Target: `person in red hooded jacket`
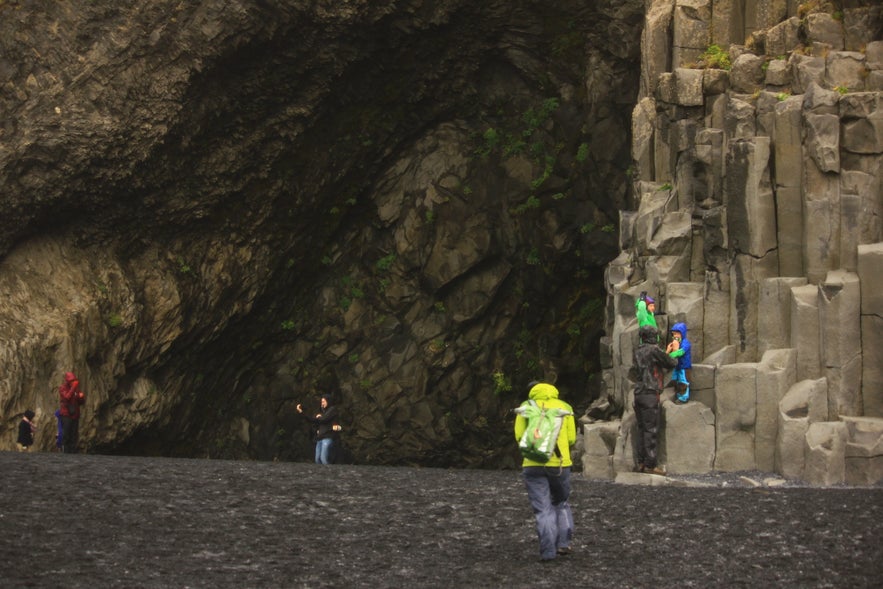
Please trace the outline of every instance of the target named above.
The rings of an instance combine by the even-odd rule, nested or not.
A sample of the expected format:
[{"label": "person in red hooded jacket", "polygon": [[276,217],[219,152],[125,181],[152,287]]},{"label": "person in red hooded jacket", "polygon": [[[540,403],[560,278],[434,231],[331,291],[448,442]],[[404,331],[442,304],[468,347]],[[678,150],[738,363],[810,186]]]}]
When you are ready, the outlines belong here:
[{"label": "person in red hooded jacket", "polygon": [[73,372],[66,372],[64,378],[64,382],[59,386],[60,408],[60,413],[62,424],[62,452],[67,453],[77,453],[80,406],[85,403],[85,396],[79,387],[79,382]]}]

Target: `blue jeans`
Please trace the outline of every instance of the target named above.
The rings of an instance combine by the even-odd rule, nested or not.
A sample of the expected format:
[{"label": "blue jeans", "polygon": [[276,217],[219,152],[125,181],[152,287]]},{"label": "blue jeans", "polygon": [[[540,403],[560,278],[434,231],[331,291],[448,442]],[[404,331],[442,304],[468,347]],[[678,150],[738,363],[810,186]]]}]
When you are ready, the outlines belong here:
[{"label": "blue jeans", "polygon": [[332,438],[324,438],[318,440],[315,447],[315,462],[318,464],[330,464],[332,444],[333,442]]},{"label": "blue jeans", "polygon": [[573,530],[573,517],[568,500],[571,488],[570,479],[571,467],[524,467],[522,473],[531,506],[536,518],[536,527],[539,540],[541,559],[546,560],[556,558],[558,548],[569,548],[572,540]]}]

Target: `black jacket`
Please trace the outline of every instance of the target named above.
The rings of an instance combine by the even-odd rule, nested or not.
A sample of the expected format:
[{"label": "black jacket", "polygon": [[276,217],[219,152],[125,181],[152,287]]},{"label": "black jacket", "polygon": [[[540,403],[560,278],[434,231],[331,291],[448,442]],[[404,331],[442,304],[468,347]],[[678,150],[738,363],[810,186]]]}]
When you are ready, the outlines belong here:
[{"label": "black jacket", "polygon": [[31,424],[23,419],[22,419],[19,425],[19,429],[17,443],[25,447],[33,446],[34,440]]},{"label": "black jacket", "polygon": [[643,343],[634,350],[633,357],[632,378],[636,381],[635,390],[659,392],[663,387],[664,370],[676,368],[678,360],[670,356],[657,345],[652,343]]},{"label": "black jacket", "polygon": [[336,407],[331,405],[316,417],[310,416],[304,413],[303,416],[315,426],[313,434],[315,440],[334,437],[333,425],[337,423],[338,416]]}]

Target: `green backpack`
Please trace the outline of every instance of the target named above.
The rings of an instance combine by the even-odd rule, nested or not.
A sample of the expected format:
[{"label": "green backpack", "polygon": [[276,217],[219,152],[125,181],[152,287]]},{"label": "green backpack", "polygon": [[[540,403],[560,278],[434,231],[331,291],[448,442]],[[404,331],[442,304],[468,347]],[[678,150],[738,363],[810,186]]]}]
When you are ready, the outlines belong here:
[{"label": "green backpack", "polygon": [[557,440],[563,421],[563,416],[572,415],[572,412],[559,408],[542,408],[534,400],[528,400],[514,411],[523,416],[527,421],[527,426],[519,442],[519,448],[523,457],[536,462],[545,463],[549,461],[557,450]]}]

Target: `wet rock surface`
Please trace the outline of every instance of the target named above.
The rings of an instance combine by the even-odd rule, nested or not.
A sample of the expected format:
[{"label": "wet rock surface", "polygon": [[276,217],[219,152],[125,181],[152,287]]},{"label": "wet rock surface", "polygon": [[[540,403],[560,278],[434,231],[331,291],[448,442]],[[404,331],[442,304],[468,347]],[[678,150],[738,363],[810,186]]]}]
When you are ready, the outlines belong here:
[{"label": "wet rock surface", "polygon": [[565,586],[645,587],[865,587],[878,586],[882,574],[883,488],[758,488],[715,485],[699,488],[618,485],[575,478],[572,501],[577,533],[573,554],[546,565],[539,564],[532,515],[517,471],[483,471],[352,466],[74,455],[0,453],[0,466],[5,474],[0,485],[0,587],[542,587]]}]

